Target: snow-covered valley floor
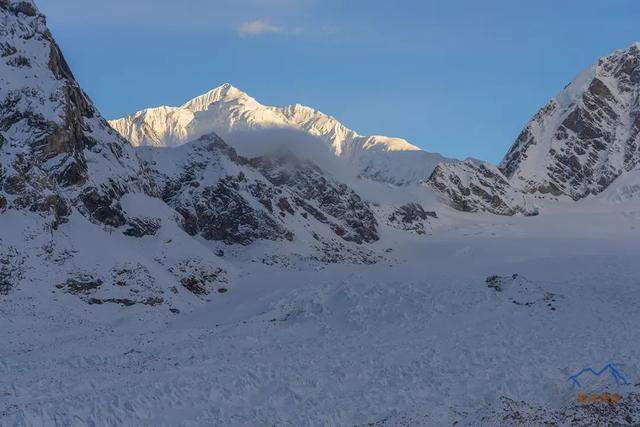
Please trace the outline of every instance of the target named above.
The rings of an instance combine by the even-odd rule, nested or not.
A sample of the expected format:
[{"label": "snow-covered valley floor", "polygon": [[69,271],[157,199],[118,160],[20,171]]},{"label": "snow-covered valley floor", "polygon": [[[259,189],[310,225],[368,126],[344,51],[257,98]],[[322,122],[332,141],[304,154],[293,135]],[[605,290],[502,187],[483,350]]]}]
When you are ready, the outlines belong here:
[{"label": "snow-covered valley floor", "polygon": [[209,425],[232,426],[285,425],[477,425],[502,396],[555,409],[576,401],[576,393],[567,377],[583,368],[615,363],[633,385],[640,381],[640,205],[621,205],[560,210],[533,218],[516,217],[468,216],[435,229],[432,236],[394,243],[388,261],[368,266],[333,266],[305,271],[287,271],[253,262],[238,266],[242,272],[229,293],[212,295],[211,301],[177,314],[144,306],[88,305],[70,294],[49,299],[51,288],[20,290],[0,302],[0,425]]}]

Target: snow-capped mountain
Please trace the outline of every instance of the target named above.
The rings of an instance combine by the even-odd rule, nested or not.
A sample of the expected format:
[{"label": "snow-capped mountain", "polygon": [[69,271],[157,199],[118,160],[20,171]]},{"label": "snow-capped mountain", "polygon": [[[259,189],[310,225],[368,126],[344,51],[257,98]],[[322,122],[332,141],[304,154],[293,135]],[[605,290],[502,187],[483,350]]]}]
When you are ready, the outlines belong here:
[{"label": "snow-capped mountain", "polygon": [[122,226],[126,221],[116,202],[124,193],[150,191],[133,149],[100,116],[91,102],[79,87],[61,53],[46,26],[45,20],[31,1],[10,1],[1,3],[0,53],[0,209],[12,208],[52,214],[57,222],[64,221],[74,205],[82,213],[94,220],[109,225]]},{"label": "snow-capped mountain", "polygon": [[46,25],[45,19],[31,0],[1,0],[0,5],[0,294],[22,292],[32,296],[59,293],[75,296],[90,304],[143,305],[176,307],[196,302],[227,279],[225,263],[179,228],[176,219],[179,215],[156,198],[156,192],[133,147],[111,128],[78,85]]},{"label": "snow-capped mountain", "polygon": [[634,180],[638,173],[625,176],[640,164],[640,43],[635,43],[627,49],[617,51],[603,58],[583,72],[557,96],[538,112],[525,128],[498,168],[486,163],[479,167],[477,161],[437,166],[427,185],[443,196],[446,202],[456,209],[467,211],[486,211],[491,213],[512,215],[518,212],[532,214],[538,212],[532,202],[541,199],[556,200],[563,197],[576,200],[604,191],[613,183],[623,180],[607,197],[627,197],[636,186]]},{"label": "snow-capped mountain", "polygon": [[617,51],[603,58],[583,72],[558,95],[539,111],[523,131],[500,165],[500,168],[514,186],[526,192],[569,196],[575,200],[603,191],[619,176],[637,167],[640,161],[640,44],[636,43],[626,49]]},{"label": "snow-capped mountain", "polygon": [[[89,304],[142,305],[165,307],[174,310],[201,302],[206,296],[231,286],[235,269],[231,260],[256,258],[266,263],[289,265],[292,259],[314,264],[343,263],[373,263],[383,258],[374,245],[380,239],[379,224],[388,222],[354,190],[308,160],[300,159],[285,149],[254,158],[243,157],[214,134],[204,135],[194,142],[176,147],[133,147],[109,126],[77,83],[36,6],[32,1],[1,1],[0,6],[0,262],[0,294],[58,293],[72,295]],[[417,217],[397,216],[393,229],[424,232],[424,209]],[[191,103],[196,110],[211,100],[198,98]],[[300,114],[299,108],[285,114]]]},{"label": "snow-capped mountain", "polygon": [[240,250],[245,252],[247,246],[260,241],[279,242],[279,246],[292,249],[288,253],[293,256],[306,257],[324,262],[335,262],[347,260],[354,262],[372,262],[375,258],[369,251],[359,245],[379,241],[378,222],[370,205],[345,184],[338,182],[310,161],[298,159],[285,148],[264,156],[250,159],[240,155],[215,134],[209,134],[187,144],[171,148],[139,147],[140,154],[151,173],[164,201],[181,214],[182,228],[190,234],[212,242],[244,246]]},{"label": "snow-capped mountain", "polygon": [[264,106],[250,96],[229,84],[225,84],[178,107],[162,107],[147,109],[121,119],[110,121],[111,126],[135,146],[151,146],[168,147],[177,146],[213,132],[238,148],[237,135],[250,132],[251,143],[256,145],[265,144],[265,138],[255,132],[273,130],[301,132],[299,139],[304,135],[322,142],[331,153],[345,162],[349,170],[362,177],[398,185],[404,185],[426,180],[438,163],[450,161],[441,155],[428,153],[402,139],[379,136],[362,136],[341,124],[338,120],[311,108],[297,104],[283,107]]}]

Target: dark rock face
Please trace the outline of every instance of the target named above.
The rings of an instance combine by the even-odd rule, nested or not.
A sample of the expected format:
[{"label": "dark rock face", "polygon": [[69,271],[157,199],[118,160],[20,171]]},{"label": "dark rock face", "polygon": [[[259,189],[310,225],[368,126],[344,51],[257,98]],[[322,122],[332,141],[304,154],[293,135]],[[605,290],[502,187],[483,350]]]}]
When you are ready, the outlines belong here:
[{"label": "dark rock face", "polygon": [[87,294],[101,287],[103,284],[102,280],[89,276],[84,276],[82,277],[74,278],[70,278],[65,282],[56,286],[59,289],[63,289],[67,292],[74,295],[81,294]]},{"label": "dark rock face", "polygon": [[458,164],[446,164],[438,165],[427,183],[432,189],[441,194],[452,207],[458,210],[468,212],[488,212],[499,215],[514,215],[519,212],[528,215],[535,215],[535,209],[527,208],[525,197],[518,190],[513,188],[507,179],[496,167],[489,164],[469,160]]},{"label": "dark rock face", "polygon": [[204,187],[195,206],[197,221],[200,232],[205,239],[222,241],[228,244],[238,243],[244,245],[249,244],[256,240],[264,239],[269,240],[292,240],[293,235],[267,213],[259,209],[254,208],[239,192],[243,182],[241,177],[226,177],[219,182],[217,186]]},{"label": "dark rock face", "polygon": [[[117,266],[109,272],[75,272],[63,282],[56,285],[56,291],[75,296],[89,305],[96,305],[113,304],[128,307],[139,305],[154,307],[170,303],[172,295],[167,292],[157,285],[157,281],[146,266],[138,263],[126,263]],[[209,265],[197,259],[188,259],[169,266],[168,271],[174,275],[176,284],[181,283],[188,290],[198,296],[208,294],[211,289],[216,289],[219,285],[227,283],[224,269]],[[172,293],[177,294],[177,288],[174,293],[172,288]]]},{"label": "dark rock face", "polygon": [[523,131],[500,165],[500,169],[516,187],[521,187],[528,192],[555,195],[566,195],[576,200],[603,191],[620,175],[637,167],[640,163],[640,99],[637,94],[640,89],[640,45],[634,44],[628,49],[616,52],[604,58],[584,73],[538,113]]},{"label": "dark rock face", "polygon": [[47,28],[45,20],[31,1],[7,0],[0,2],[0,21],[4,22],[0,29],[0,195],[5,209],[25,209],[52,217],[54,226],[62,224],[74,207],[93,221],[117,227],[123,225],[124,214],[116,203],[124,193],[150,190],[138,160],[128,143],[119,137],[98,114],[91,102],[77,84],[62,54]]},{"label": "dark rock face", "polygon": [[122,226],[126,223],[126,219],[121,207],[117,202],[117,199],[111,195],[98,192],[96,188],[87,188],[80,196],[80,198],[91,217],[104,224],[114,227],[118,227]]},{"label": "dark rock face", "polygon": [[197,296],[202,297],[210,294],[212,290],[222,284],[227,282],[225,272],[219,268],[213,268],[193,260],[189,260],[174,267],[170,268],[170,272],[174,274],[178,279],[181,286],[191,293]]},{"label": "dark rock face", "polygon": [[243,158],[216,135],[207,135],[196,141],[174,149],[157,149],[146,147],[139,149],[148,168],[153,171],[154,179],[162,194],[163,200],[182,214],[182,226],[189,234],[230,244],[248,245],[258,240],[291,241],[295,239],[294,224],[317,222],[330,230],[333,235],[345,241],[361,244],[378,240],[376,219],[368,204],[348,187],[328,177],[315,164],[298,160],[290,153],[281,151],[269,156],[252,159]]},{"label": "dark rock face", "polygon": [[[301,161],[288,152],[279,152],[274,155],[251,160],[250,164],[262,173],[270,183],[278,188],[286,188],[294,191],[297,196],[293,203],[320,221],[329,224],[336,234],[345,240],[357,243],[369,243],[379,240],[376,219],[368,204],[361,199],[359,195],[344,184],[329,179],[319,167],[309,161]],[[285,199],[280,202],[291,211],[291,204]],[[286,207],[280,211],[287,211]]]},{"label": "dark rock face", "polygon": [[22,279],[23,271],[24,258],[16,248],[12,247],[0,247],[0,296],[7,295],[19,282]]},{"label": "dark rock face", "polygon": [[398,208],[389,216],[388,220],[392,225],[405,231],[412,231],[420,235],[426,234],[425,223],[432,219],[437,218],[437,213],[430,211],[425,211],[421,204],[415,203],[409,203]]},{"label": "dark rock face", "polygon": [[141,238],[145,236],[152,236],[156,234],[161,227],[161,221],[156,218],[131,218],[128,224],[129,228],[124,232],[125,235],[133,237]]},{"label": "dark rock face", "polygon": [[[216,136],[206,136],[196,143],[170,151],[160,150],[164,153],[185,154],[184,163],[171,175],[166,175],[164,168],[155,168],[151,159],[148,163],[149,168],[153,170],[155,179],[161,190],[163,200],[176,209],[182,216],[182,225],[186,232],[192,235],[199,235],[208,240],[222,241],[227,244],[236,244],[247,245],[257,240],[292,240],[294,235],[270,215],[273,210],[265,210],[265,205],[277,193],[262,181],[249,182],[239,166],[246,164],[246,160],[239,157],[234,150]],[[239,170],[237,175],[225,175],[226,161]],[[145,148],[141,149],[147,158],[152,158],[156,149]],[[215,179],[209,180],[203,179],[203,175],[209,172],[216,175]]]},{"label": "dark rock face", "polygon": [[37,16],[38,12],[36,8],[31,1],[16,1],[6,0],[0,3],[0,7],[5,7],[15,13],[20,13],[30,17],[34,17]]},{"label": "dark rock face", "polygon": [[115,304],[120,305],[124,307],[130,307],[138,304],[150,306],[158,306],[164,303],[164,298],[149,298],[142,300],[136,300],[125,298],[109,298],[103,299],[95,298],[91,298],[88,300],[88,304],[93,305],[111,304]]}]

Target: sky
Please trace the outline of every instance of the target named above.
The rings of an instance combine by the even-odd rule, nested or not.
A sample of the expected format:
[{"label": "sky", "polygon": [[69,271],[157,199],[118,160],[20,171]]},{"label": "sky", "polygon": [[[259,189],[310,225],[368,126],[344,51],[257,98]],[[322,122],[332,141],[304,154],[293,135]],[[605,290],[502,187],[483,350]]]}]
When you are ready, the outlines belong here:
[{"label": "sky", "polygon": [[331,115],[359,133],[402,137],[424,149],[457,158],[473,157],[498,163],[534,113],[584,69],[599,58],[640,39],[640,2],[636,0],[480,0],[36,0],[80,83],[107,118],[117,118],[151,106],[178,105],[227,81],[267,105],[305,104]]}]

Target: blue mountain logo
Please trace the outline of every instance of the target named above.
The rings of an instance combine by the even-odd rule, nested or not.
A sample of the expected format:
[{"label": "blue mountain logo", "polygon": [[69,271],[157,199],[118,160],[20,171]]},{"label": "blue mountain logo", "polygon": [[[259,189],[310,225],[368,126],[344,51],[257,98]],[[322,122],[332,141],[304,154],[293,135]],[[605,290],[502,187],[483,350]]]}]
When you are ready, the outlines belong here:
[{"label": "blue mountain logo", "polygon": [[587,368],[583,369],[579,372],[569,377],[568,381],[572,381],[572,386],[580,388],[582,387],[581,378],[585,375],[589,374],[598,377],[609,375],[615,380],[618,386],[623,385],[628,385],[630,384],[623,375],[617,367],[613,364],[609,363],[610,364],[605,365],[601,370],[597,371],[591,368]]}]

